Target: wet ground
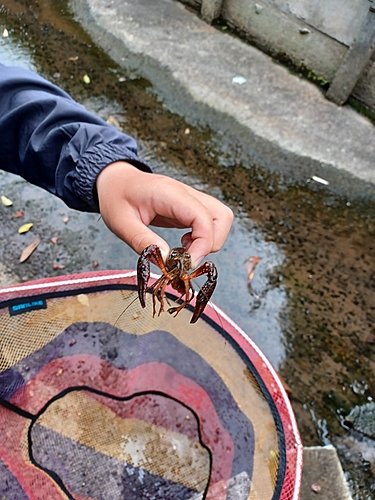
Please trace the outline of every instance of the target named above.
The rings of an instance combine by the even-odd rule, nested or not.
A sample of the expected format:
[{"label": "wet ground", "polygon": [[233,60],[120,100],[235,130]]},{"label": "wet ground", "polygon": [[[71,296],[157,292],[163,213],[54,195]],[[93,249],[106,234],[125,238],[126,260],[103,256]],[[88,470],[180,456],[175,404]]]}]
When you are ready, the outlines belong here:
[{"label": "wet ground", "polygon": [[[105,119],[110,118],[139,141],[141,154],[157,172],[170,175],[213,194],[229,204],[236,213],[233,229],[223,250],[211,258],[218,266],[220,277],[213,301],[225,311],[252,337],[278,370],[289,387],[303,441],[306,446],[331,443],[337,447],[354,499],[375,499],[375,463],[374,442],[346,428],[343,420],[353,407],[375,399],[375,210],[374,204],[335,198],[321,185],[312,182],[302,186],[289,185],[251,165],[242,165],[221,151],[208,131],[194,129],[180,117],[168,113],[156,99],[148,82],[127,75],[102,53],[71,18],[65,3],[57,1],[0,0],[0,36],[7,28],[9,37],[0,37],[0,61],[34,69],[66,90],[76,99]],[[107,230],[98,215],[73,212],[55,198],[9,174],[0,173],[0,191],[14,202],[12,207],[0,207],[3,238],[0,242],[0,272],[3,284],[42,277],[98,269],[134,268],[137,256]],[[259,299],[248,291],[245,263],[250,256],[261,257],[252,285]],[[22,249],[37,236],[43,239],[37,250],[23,265],[18,262]],[[179,243],[180,234],[176,231],[163,231],[163,235],[173,246]],[[33,229],[23,236],[17,233],[18,227],[25,222],[33,222]],[[91,76],[89,85],[83,82],[84,74]],[[24,211],[23,217],[15,217],[17,211]],[[50,240],[58,236],[56,245]]]}]

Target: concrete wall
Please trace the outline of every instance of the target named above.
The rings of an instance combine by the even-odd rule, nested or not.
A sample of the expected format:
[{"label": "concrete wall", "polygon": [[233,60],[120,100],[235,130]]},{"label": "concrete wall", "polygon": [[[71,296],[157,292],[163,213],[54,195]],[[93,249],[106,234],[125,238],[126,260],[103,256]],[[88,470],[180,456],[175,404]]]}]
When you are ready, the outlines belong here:
[{"label": "concrete wall", "polygon": [[[364,26],[370,7],[375,9],[375,1],[369,0],[180,0],[199,10],[206,21],[210,22],[220,15],[232,27],[240,31],[247,39],[272,56],[289,59],[297,67],[301,65],[313,73],[316,77],[331,83],[343,63],[347,63],[348,51],[355,43]],[[364,68],[356,78],[354,88],[350,90],[351,96],[375,111],[375,54],[364,63]]]},{"label": "concrete wall", "polygon": [[303,21],[329,36],[349,46],[353,43],[355,37],[363,22],[371,3],[366,0],[265,0],[265,4],[277,7],[283,11]]}]

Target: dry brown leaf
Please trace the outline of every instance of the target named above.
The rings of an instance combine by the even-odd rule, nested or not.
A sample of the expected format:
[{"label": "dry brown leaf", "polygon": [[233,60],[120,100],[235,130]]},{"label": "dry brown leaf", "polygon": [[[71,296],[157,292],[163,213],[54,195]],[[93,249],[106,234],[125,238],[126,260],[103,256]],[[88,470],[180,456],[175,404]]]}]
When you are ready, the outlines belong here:
[{"label": "dry brown leaf", "polygon": [[255,292],[252,287],[252,280],[254,276],[255,270],[255,269],[257,265],[261,259],[260,257],[251,257],[246,261],[245,266],[245,268],[247,272],[248,275],[247,282],[248,289],[250,293],[255,299],[259,300],[259,297]]},{"label": "dry brown leaf", "polygon": [[292,395],[292,390],[289,385],[288,385],[280,374],[280,373],[277,372],[278,377],[284,388],[286,392],[289,397]]},{"label": "dry brown leaf", "polygon": [[59,237],[56,236],[52,237],[50,241],[54,244],[57,244],[58,240],[58,238]]},{"label": "dry brown leaf", "polygon": [[261,259],[260,257],[251,257],[246,261],[245,266],[245,268],[247,272],[248,276],[248,282],[249,284],[252,280],[254,276],[255,269],[257,265]]},{"label": "dry brown leaf", "polygon": [[97,268],[99,265],[99,263],[95,261],[95,262],[92,263],[92,267],[95,268]]},{"label": "dry brown leaf", "polygon": [[19,260],[21,263],[27,260],[34,251],[38,246],[41,240],[40,238],[36,238],[35,240],[26,247],[24,249]]},{"label": "dry brown leaf", "polygon": [[65,268],[65,265],[53,264],[53,268],[54,270],[63,269]]},{"label": "dry brown leaf", "polygon": [[119,122],[115,116],[113,115],[109,115],[106,121],[106,123],[113,126],[117,128],[121,131],[122,131],[122,128]]},{"label": "dry brown leaf", "polygon": [[24,212],[22,211],[16,211],[15,213],[15,217],[18,218],[22,217],[24,214]]}]

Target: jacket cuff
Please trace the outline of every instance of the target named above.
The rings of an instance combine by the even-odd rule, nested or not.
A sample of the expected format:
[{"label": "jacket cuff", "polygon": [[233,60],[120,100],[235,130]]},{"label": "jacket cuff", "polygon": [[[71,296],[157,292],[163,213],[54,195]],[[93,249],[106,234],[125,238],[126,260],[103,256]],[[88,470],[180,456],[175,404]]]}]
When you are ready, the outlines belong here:
[{"label": "jacket cuff", "polygon": [[76,196],[80,198],[90,207],[90,211],[99,212],[99,207],[98,198],[96,190],[96,180],[101,171],[108,165],[117,161],[126,161],[139,169],[148,172],[152,172],[150,166],[144,162],[134,153],[126,147],[108,143],[110,144],[100,144],[84,154],[76,165],[72,187]]}]

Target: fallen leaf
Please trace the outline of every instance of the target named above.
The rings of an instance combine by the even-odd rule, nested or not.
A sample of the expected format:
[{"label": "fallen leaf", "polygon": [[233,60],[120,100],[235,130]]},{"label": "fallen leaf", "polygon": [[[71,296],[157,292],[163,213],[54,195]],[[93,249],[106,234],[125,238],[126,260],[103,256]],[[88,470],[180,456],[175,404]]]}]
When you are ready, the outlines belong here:
[{"label": "fallen leaf", "polygon": [[26,246],[22,252],[21,256],[19,260],[21,263],[27,260],[34,251],[38,246],[41,240],[40,238],[36,238],[34,241],[27,246]]},{"label": "fallen leaf", "polygon": [[261,259],[260,257],[251,257],[246,261],[245,266],[245,268],[248,274],[248,283],[251,282],[254,276],[255,269],[257,265]]},{"label": "fallen leaf", "polygon": [[24,214],[24,212],[22,211],[16,211],[15,213],[15,217],[18,218],[22,217]]},{"label": "fallen leaf", "polygon": [[292,391],[290,387],[285,381],[282,377],[278,371],[277,373],[278,377],[284,388],[286,392],[289,397],[292,395]]},{"label": "fallen leaf", "polygon": [[77,56],[72,56],[68,58],[70,61],[76,61],[80,58]]},{"label": "fallen leaf", "polygon": [[50,241],[54,244],[57,244],[58,240],[58,238],[59,237],[56,236],[52,237]]},{"label": "fallen leaf", "polygon": [[33,223],[27,223],[23,225],[18,229],[18,233],[21,234],[28,232],[32,227],[33,225]]},{"label": "fallen leaf", "polygon": [[1,197],[1,201],[4,206],[8,207],[13,205],[13,203],[10,199],[3,195]]},{"label": "fallen leaf", "polygon": [[259,297],[254,291],[252,287],[252,280],[254,276],[255,269],[257,265],[261,259],[260,257],[251,257],[246,261],[245,265],[245,268],[248,274],[247,283],[248,289],[251,294],[255,299],[259,299]]},{"label": "fallen leaf", "polygon": [[53,268],[54,270],[63,269],[65,268],[65,265],[60,265],[55,263],[54,265],[53,263]]},{"label": "fallen leaf", "polygon": [[64,217],[63,220],[64,223],[67,223],[69,221],[69,217]]},{"label": "fallen leaf", "polygon": [[89,298],[87,294],[81,294],[77,295],[77,300],[83,305],[88,307],[89,305]]},{"label": "fallen leaf", "polygon": [[114,126],[120,130],[121,132],[122,128],[118,120],[117,120],[115,116],[111,115],[109,115],[106,121],[107,124]]},{"label": "fallen leaf", "polygon": [[90,78],[86,73],[83,77],[83,79],[84,83],[89,84],[91,82]]},{"label": "fallen leaf", "polygon": [[95,261],[95,262],[92,263],[92,267],[95,268],[97,268],[99,265],[99,263]]},{"label": "fallen leaf", "polygon": [[329,185],[329,182],[326,180],[320,177],[316,176],[312,176],[311,179],[314,180],[314,181],[324,185]]}]

